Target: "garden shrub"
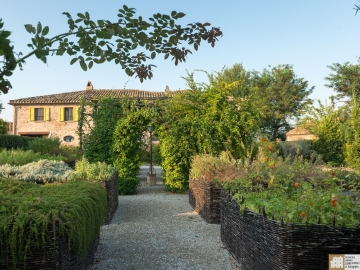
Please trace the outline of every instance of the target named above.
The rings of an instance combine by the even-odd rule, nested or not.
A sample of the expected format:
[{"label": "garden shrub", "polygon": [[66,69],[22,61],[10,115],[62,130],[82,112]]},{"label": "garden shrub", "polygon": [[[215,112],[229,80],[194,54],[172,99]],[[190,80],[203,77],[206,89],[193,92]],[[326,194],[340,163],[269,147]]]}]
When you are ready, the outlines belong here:
[{"label": "garden shrub", "polygon": [[302,156],[306,159],[309,160],[312,156],[316,155],[316,151],[312,149],[312,141],[306,140],[299,140],[295,141],[281,141],[276,143],[280,146],[279,153],[284,159],[288,156],[292,156],[293,157],[298,156]]},{"label": "garden shrub", "polygon": [[78,180],[95,181],[103,181],[110,178],[116,171],[116,168],[104,162],[99,162],[91,163],[84,157],[76,163],[75,168],[75,172],[73,176],[73,178]]},{"label": "garden shrub", "polygon": [[66,161],[74,161],[82,158],[83,155],[81,154],[80,149],[79,147],[75,146],[60,145],[59,156],[63,157],[63,160]]},{"label": "garden shrub", "polygon": [[130,176],[128,177],[119,177],[118,186],[119,194],[122,195],[132,195],[136,193],[137,187],[138,186],[140,182],[139,178],[135,177],[130,177]]},{"label": "garden shrub", "polygon": [[53,155],[58,155],[60,150],[60,145],[61,143],[59,138],[36,138],[30,142],[29,145],[29,149],[34,151],[36,153],[46,154]]},{"label": "garden shrub", "polygon": [[225,182],[236,179],[240,176],[239,165],[239,161],[233,159],[229,152],[223,152],[220,157],[216,157],[206,154],[201,155],[197,155],[193,157],[191,166],[190,175],[190,180],[195,180],[200,178],[207,181],[219,180],[220,181]]},{"label": "garden shrub", "polygon": [[57,156],[43,155],[39,153],[35,153],[31,150],[23,150],[19,149],[17,150],[13,149],[9,150],[4,149],[1,151],[0,149],[0,165],[8,164],[9,165],[15,166],[19,166],[27,164],[32,162],[36,162],[42,159],[55,160],[61,161],[64,158],[61,156]]},{"label": "garden shrub", "polygon": [[340,165],[344,164],[344,141],[335,139],[327,139],[320,137],[319,138],[319,139],[313,141],[312,143],[312,147],[318,154],[322,156],[324,162],[333,164],[334,165]]},{"label": "garden shrub", "polygon": [[34,137],[19,136],[15,135],[0,134],[0,148],[5,148],[9,150],[12,149],[16,149],[20,148],[26,150],[28,150],[28,146],[31,141],[35,139]]},{"label": "garden shrub", "polygon": [[[40,246],[45,243],[48,226],[52,223],[49,218],[49,213],[52,212],[53,223],[59,220],[59,234],[63,236],[68,240],[69,248],[80,256],[84,255],[97,234],[107,213],[107,202],[106,191],[101,184],[81,181],[71,182],[60,184],[36,185],[19,181],[15,181],[8,179],[0,179],[0,264],[7,264],[8,255],[15,264],[8,267],[16,268],[16,264],[25,261],[26,257],[31,256],[31,246]],[[56,214],[61,210],[60,217]],[[66,211],[62,210],[66,207]]]},{"label": "garden shrub", "polygon": [[66,182],[71,180],[73,176],[74,172],[72,169],[67,166],[64,162],[60,161],[42,160],[37,161],[39,162],[34,162],[21,166],[13,166],[6,164],[0,166],[0,177],[5,177],[28,182],[41,184],[55,182]]}]

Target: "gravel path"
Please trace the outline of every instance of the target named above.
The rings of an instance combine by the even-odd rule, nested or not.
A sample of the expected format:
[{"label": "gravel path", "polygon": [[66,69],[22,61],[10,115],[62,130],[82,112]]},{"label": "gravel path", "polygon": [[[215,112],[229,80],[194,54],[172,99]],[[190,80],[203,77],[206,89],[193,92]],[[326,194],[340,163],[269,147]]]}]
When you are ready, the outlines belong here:
[{"label": "gravel path", "polygon": [[174,194],[166,191],[163,185],[159,181],[156,186],[149,187],[142,181],[142,186],[138,187],[137,194],[130,196],[119,196],[119,207],[110,224],[101,227],[100,242],[96,256],[96,261],[91,269],[122,269],[126,270],[157,269],[239,269],[234,260],[229,254],[221,242],[220,237],[220,225],[208,224],[196,213],[192,209],[188,202],[188,194]]}]

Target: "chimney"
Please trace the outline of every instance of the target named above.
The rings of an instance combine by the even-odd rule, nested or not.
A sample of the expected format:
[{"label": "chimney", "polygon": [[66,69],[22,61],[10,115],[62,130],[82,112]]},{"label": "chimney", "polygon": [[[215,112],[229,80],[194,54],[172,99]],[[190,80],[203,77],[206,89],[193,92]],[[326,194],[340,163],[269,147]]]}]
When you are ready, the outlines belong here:
[{"label": "chimney", "polygon": [[86,90],[93,90],[93,86],[91,82],[92,81],[88,81],[88,83],[86,85]]},{"label": "chimney", "polygon": [[170,92],[170,89],[168,85],[167,85],[165,89],[165,92]]}]

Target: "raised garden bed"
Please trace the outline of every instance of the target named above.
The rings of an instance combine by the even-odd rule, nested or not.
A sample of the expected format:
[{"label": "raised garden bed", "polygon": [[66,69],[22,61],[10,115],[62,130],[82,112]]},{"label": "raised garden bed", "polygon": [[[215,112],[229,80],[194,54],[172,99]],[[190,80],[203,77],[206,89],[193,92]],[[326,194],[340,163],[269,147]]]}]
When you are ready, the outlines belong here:
[{"label": "raised garden bed", "polygon": [[220,193],[221,189],[211,182],[203,179],[191,179],[189,182],[189,203],[194,209],[206,222],[214,224],[220,224]]},{"label": "raised garden bed", "polygon": [[41,269],[62,270],[87,270],[92,265],[99,242],[99,232],[95,237],[95,238],[84,255],[78,256],[74,251],[69,249],[68,242],[65,238],[58,233],[59,227],[58,221],[55,221],[55,225],[51,222],[49,223],[47,232],[45,237],[46,239],[46,244],[44,244],[40,247],[32,246],[30,256],[27,256],[26,260],[21,262],[16,262],[16,268],[14,268],[14,263],[9,251],[9,258],[5,264],[0,264],[0,269],[20,269],[37,270]]},{"label": "raised garden bed", "polygon": [[108,211],[107,196],[105,189],[98,183],[94,183],[83,181],[74,181],[66,183],[59,183],[44,185],[36,185],[17,180],[0,178],[0,269],[87,269],[93,263],[94,257],[99,241],[100,227],[105,219]]},{"label": "raised garden bed", "polygon": [[232,196],[225,191],[221,189],[221,240],[226,246],[228,250],[241,266],[242,270],[285,269],[317,269],[328,269],[329,265],[329,254],[360,254],[360,228],[351,229],[340,227],[334,227],[326,225],[318,225],[296,224],[292,223],[286,224],[271,219],[261,214],[246,210],[242,215],[237,200],[232,200]]},{"label": "raised garden bed", "polygon": [[105,218],[104,223],[107,224],[110,222],[116,211],[118,206],[118,172],[116,172],[107,180],[102,181],[102,184],[105,188],[107,192],[107,196],[108,210],[107,216]]}]

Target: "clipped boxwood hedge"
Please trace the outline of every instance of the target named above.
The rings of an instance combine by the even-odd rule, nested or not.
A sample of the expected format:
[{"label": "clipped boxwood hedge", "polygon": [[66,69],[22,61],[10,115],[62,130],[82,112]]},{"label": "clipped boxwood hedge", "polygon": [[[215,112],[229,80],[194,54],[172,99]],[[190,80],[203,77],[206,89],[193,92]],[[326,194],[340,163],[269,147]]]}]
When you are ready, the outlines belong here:
[{"label": "clipped boxwood hedge", "polygon": [[13,149],[21,148],[27,150],[29,146],[29,142],[34,141],[32,140],[36,139],[35,137],[31,137],[21,136],[14,135],[0,134],[0,148],[4,148],[8,150]]},{"label": "clipped boxwood hedge", "polygon": [[[0,178],[0,265],[8,264],[10,260],[14,265],[8,265],[8,268],[16,268],[17,264],[22,265],[31,255],[31,246],[41,247],[46,244],[47,232],[50,224],[59,224],[59,235],[66,239],[70,250],[74,251],[79,257],[83,256],[94,241],[95,237],[99,234],[100,228],[107,213],[107,199],[106,191],[99,182],[78,181],[41,185],[33,184],[15,180]],[[52,220],[49,216],[52,211]],[[61,215],[57,214],[60,209]]]}]

